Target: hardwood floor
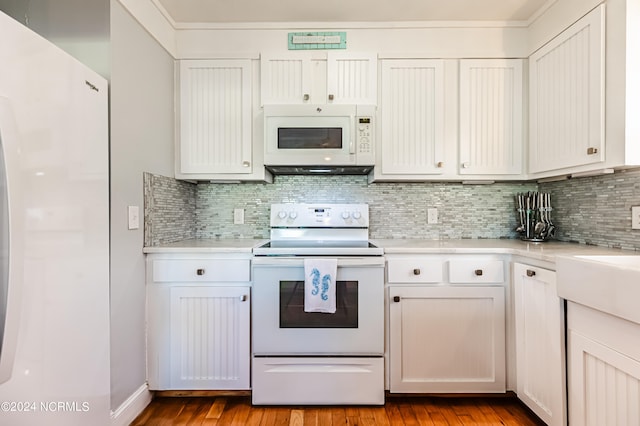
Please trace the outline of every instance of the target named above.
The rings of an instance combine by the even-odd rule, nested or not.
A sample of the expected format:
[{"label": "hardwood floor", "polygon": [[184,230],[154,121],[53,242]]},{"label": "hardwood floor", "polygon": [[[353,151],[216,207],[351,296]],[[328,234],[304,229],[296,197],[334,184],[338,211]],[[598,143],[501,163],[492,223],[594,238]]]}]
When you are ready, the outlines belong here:
[{"label": "hardwood floor", "polygon": [[514,397],[489,397],[485,398],[473,397],[387,397],[385,406],[350,406],[260,407],[251,405],[249,397],[239,396],[223,397],[156,397],[140,416],[130,426],[151,425],[155,426],[168,425],[279,425],[286,426],[339,425],[359,426],[382,425],[490,425],[543,426],[543,423]]}]

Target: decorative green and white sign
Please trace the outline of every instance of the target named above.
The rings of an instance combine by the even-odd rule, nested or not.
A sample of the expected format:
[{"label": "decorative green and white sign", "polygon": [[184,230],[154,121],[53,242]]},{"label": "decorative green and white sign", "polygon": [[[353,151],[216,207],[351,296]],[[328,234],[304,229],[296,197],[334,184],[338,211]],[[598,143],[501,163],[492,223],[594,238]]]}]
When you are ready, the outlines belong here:
[{"label": "decorative green and white sign", "polygon": [[301,32],[297,33],[288,33],[288,50],[309,50],[332,49],[346,49],[346,32]]}]

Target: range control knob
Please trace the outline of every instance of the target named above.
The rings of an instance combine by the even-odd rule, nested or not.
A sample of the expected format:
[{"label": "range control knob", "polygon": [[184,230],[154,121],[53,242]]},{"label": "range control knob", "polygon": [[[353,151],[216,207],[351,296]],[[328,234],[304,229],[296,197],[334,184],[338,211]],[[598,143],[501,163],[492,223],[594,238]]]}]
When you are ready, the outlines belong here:
[{"label": "range control knob", "polygon": [[356,211],[352,213],[352,217],[357,220],[361,218],[362,217],[360,212],[358,211]]},{"label": "range control knob", "polygon": [[278,212],[278,217],[281,219],[285,219],[287,217],[287,213],[285,211],[282,211]]},{"label": "range control knob", "polygon": [[344,211],[341,216],[342,216],[342,218],[346,220],[347,219],[349,219],[351,215],[350,214],[348,211]]},{"label": "range control knob", "polygon": [[290,219],[294,219],[297,218],[298,214],[296,211],[293,211],[289,212],[288,216]]}]

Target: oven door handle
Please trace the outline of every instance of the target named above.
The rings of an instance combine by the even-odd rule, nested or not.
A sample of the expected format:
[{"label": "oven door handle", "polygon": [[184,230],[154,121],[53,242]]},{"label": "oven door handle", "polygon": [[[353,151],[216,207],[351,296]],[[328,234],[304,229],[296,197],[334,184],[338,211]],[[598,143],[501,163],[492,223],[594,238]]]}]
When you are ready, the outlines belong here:
[{"label": "oven door handle", "polygon": [[[258,257],[260,256],[252,258],[252,266],[266,266],[289,267],[300,267],[304,266],[304,257],[282,257],[274,256]],[[338,257],[338,268],[351,267],[384,267],[384,257],[380,256],[373,256],[371,257]]]}]

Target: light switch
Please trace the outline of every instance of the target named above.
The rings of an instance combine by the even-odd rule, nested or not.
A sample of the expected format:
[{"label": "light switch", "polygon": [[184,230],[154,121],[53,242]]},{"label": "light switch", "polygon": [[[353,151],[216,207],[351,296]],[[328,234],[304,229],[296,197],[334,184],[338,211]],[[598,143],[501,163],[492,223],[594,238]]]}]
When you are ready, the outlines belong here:
[{"label": "light switch", "polygon": [[139,207],[137,206],[128,206],[128,229],[130,230],[139,229]]}]

